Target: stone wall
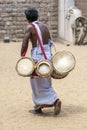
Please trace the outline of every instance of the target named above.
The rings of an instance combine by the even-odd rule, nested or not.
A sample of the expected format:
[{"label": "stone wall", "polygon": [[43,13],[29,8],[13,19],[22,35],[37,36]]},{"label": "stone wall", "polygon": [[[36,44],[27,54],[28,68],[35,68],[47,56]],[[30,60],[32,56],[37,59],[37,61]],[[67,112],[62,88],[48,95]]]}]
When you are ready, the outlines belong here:
[{"label": "stone wall", "polygon": [[5,35],[6,36],[10,36],[11,39],[22,39],[24,34],[24,30],[27,24],[27,22],[24,14],[24,10],[28,7],[34,7],[38,9],[39,13],[39,18],[40,22],[47,23],[51,33],[52,33],[53,40],[54,39],[56,39],[58,34],[57,33],[58,16],[57,5],[58,5],[57,2],[59,1],[55,0],[44,0],[42,3],[42,0],[14,0],[16,1],[12,0],[0,0],[0,17],[1,15],[0,20],[0,39],[3,39]]},{"label": "stone wall", "polygon": [[80,9],[81,9],[84,16],[87,17],[87,0],[76,0],[76,6]]},{"label": "stone wall", "polygon": [[[24,34],[25,26],[26,28],[27,22],[24,14],[24,10],[28,7],[34,7],[38,9],[39,13],[39,21],[44,23],[48,23],[47,24],[49,28],[53,39],[56,40],[58,36],[58,0],[0,0],[0,39],[3,39],[5,35],[6,36],[10,36],[11,39],[22,39]],[[84,16],[87,16],[87,9],[86,4],[87,6],[87,0],[75,0],[76,4],[76,6],[80,8],[82,11]]]}]

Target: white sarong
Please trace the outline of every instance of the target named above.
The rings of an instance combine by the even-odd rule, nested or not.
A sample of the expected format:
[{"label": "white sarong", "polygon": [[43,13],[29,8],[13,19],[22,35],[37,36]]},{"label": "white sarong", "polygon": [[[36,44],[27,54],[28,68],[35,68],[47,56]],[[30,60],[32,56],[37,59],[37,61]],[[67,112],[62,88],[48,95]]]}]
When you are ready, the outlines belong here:
[{"label": "white sarong", "polygon": [[45,105],[43,104],[47,105],[51,105],[55,103],[54,102],[58,99],[58,97],[55,91],[53,90],[51,82],[51,77],[46,77],[48,78],[32,78],[30,79],[32,90],[32,95],[33,101],[35,105]]}]

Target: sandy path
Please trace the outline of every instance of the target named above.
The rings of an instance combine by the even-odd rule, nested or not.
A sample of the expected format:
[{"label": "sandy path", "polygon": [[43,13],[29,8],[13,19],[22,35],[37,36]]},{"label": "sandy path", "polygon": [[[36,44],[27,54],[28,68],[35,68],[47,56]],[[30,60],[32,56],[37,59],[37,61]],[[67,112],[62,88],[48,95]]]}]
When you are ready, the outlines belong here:
[{"label": "sandy path", "polygon": [[59,96],[62,101],[62,110],[59,116],[55,117],[53,115],[53,108],[49,108],[42,110],[46,113],[42,116],[34,115],[28,112],[29,110],[33,108],[33,104],[31,96],[31,90],[28,78],[25,78],[18,76],[15,70],[15,66],[17,61],[20,57],[20,53],[19,53],[21,45],[21,43],[2,43],[1,41],[0,46],[0,130],[87,130],[87,46],[68,46],[61,44],[56,43],[55,45],[58,51],[59,50],[66,50],[70,51],[75,55],[76,59],[76,66],[74,70],[64,79],[58,80],[53,80],[53,86],[56,92],[57,92]]}]

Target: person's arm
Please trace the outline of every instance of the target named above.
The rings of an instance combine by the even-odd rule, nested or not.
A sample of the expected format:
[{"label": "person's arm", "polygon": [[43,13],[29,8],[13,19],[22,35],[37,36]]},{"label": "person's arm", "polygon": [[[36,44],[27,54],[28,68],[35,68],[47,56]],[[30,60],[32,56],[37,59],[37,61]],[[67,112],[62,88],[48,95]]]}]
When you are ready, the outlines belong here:
[{"label": "person's arm", "polygon": [[23,40],[21,50],[21,55],[23,58],[26,54],[28,47],[29,40],[30,36],[30,27],[28,25],[27,28],[26,28]]}]

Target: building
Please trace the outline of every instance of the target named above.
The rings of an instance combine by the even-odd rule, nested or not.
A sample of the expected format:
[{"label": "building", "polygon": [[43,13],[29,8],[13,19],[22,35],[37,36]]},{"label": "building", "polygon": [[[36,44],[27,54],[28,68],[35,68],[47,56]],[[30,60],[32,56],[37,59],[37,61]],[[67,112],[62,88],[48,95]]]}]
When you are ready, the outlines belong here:
[{"label": "building", "polygon": [[[39,20],[44,23],[47,23],[51,33],[53,39],[56,41],[58,37],[58,6],[59,8],[58,1],[60,0],[14,0],[16,1],[12,0],[0,0],[0,39],[2,39],[6,36],[8,36],[12,39],[22,39],[23,37],[25,27],[27,23],[24,13],[24,10],[28,7],[36,7],[38,9],[39,13]],[[87,0],[75,0],[75,3],[77,7],[81,9],[84,16],[87,16]]]}]

